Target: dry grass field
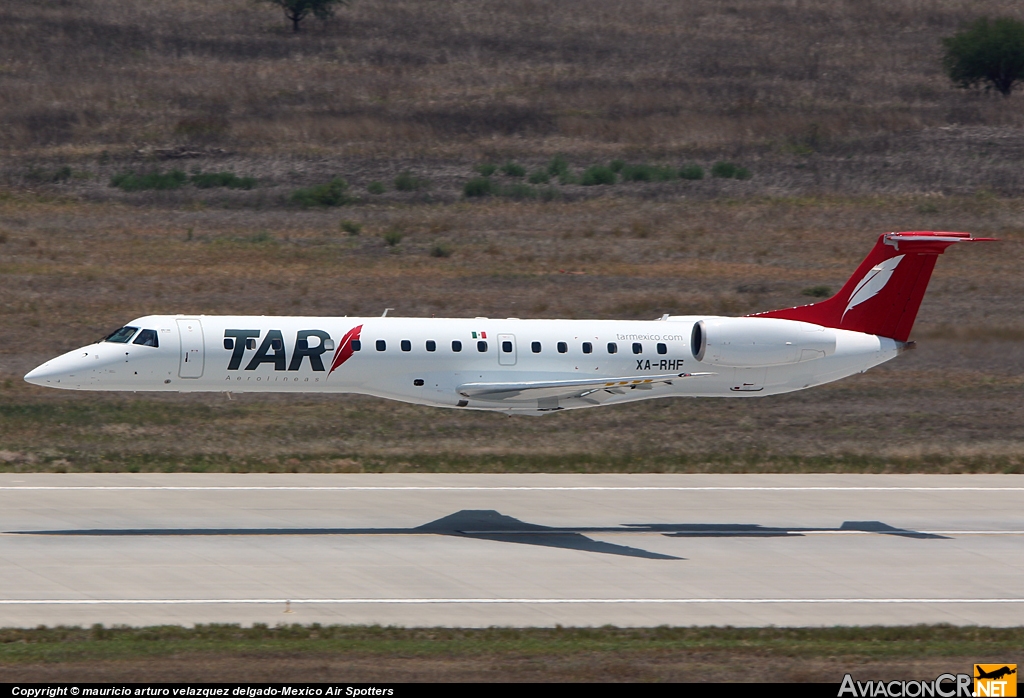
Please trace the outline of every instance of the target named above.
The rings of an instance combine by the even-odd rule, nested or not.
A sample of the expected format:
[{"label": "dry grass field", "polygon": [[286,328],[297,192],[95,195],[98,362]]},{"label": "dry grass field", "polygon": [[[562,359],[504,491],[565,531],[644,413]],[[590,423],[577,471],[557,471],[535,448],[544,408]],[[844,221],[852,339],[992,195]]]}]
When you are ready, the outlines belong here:
[{"label": "dry grass field", "polygon": [[466,682],[669,683],[808,683],[839,684],[846,672],[861,680],[898,680],[910,677],[930,679],[952,670],[964,673],[971,670],[977,656],[871,659],[845,654],[827,657],[796,657],[759,650],[680,651],[653,650],[625,651],[615,648],[562,655],[540,647],[529,653],[501,649],[445,656],[412,656],[400,651],[380,655],[348,651],[320,653],[284,648],[277,651],[177,653],[165,656],[87,662],[61,661],[27,664],[0,664],[0,680],[7,682],[61,683],[86,682],[293,682],[298,683],[351,681],[389,684],[419,682],[444,683]]},{"label": "dry grass field", "polygon": [[4,145],[19,153],[41,148],[75,155],[192,140],[276,155],[468,158],[483,153],[606,153],[683,154],[775,148],[799,150],[943,126],[1020,127],[1022,114],[1004,100],[966,96],[951,88],[939,69],[940,38],[982,14],[1024,17],[1024,8],[1009,0],[834,0],[636,1],[360,0],[323,25],[310,19],[296,35],[273,7],[244,0],[137,2],[130,0],[10,0],[0,11],[0,81]]},{"label": "dry grass field", "polygon": [[[353,207],[339,211],[275,212],[52,201],[18,192],[0,203],[3,324],[0,328],[0,455],[7,469],[359,471],[432,470],[485,471],[1021,471],[1024,461],[1021,391],[1024,375],[1020,217],[1024,201],[974,198],[942,201],[944,226],[1001,236],[1004,242],[953,249],[941,259],[914,331],[920,348],[866,374],[793,395],[751,400],[666,400],[526,419],[419,407],[353,396],[165,395],[81,393],[46,390],[22,383],[21,374],[49,357],[88,342],[128,320],[149,313],[378,314],[387,306],[400,315],[655,318],[666,312],[744,313],[806,302],[801,290],[823,283],[837,289],[883,229],[919,228],[935,217],[915,199],[652,202],[609,197],[562,204],[512,203]],[[338,231],[341,214],[365,224],[358,237]],[[450,258],[431,257],[428,247],[441,239],[453,248]],[[406,235],[395,247],[382,242],[380,231],[401,229]]]},{"label": "dry grass field", "polygon": [[[456,200],[475,163],[515,158],[533,169],[561,152],[575,169],[616,158],[673,164],[738,160],[754,173],[750,183],[716,180],[656,187],[619,187],[628,193],[660,198],[811,194],[867,195],[881,193],[1018,195],[1023,185],[1020,99],[954,89],[940,70],[941,39],[981,14],[1024,17],[1024,8],[1011,0],[696,0],[692,2],[584,0],[545,2],[537,0],[356,0],[326,24],[309,19],[296,35],[275,8],[248,0],[137,2],[130,0],[8,0],[0,9],[0,182],[83,196],[145,202],[146,195],[120,196],[107,182],[119,170],[182,166],[233,170],[259,179],[258,191],[234,195],[182,191],[163,197],[180,204],[208,200],[262,207],[278,204],[292,188],[341,174],[364,196],[371,181],[386,183],[408,168],[432,183],[427,193],[383,196],[396,201]],[[607,187],[567,187],[561,193],[569,198],[591,196]],[[161,162],[175,148],[196,155],[196,160]]]},{"label": "dry grass field", "polygon": [[861,680],[930,679],[946,672],[965,673],[979,660],[1002,661],[1019,649],[1022,629],[960,628],[945,626],[785,629],[688,628],[622,629],[617,628],[479,629],[422,628],[411,629],[352,626],[288,626],[244,628],[212,625],[188,629],[174,627],[0,630],[0,680],[7,682],[135,681],[276,682],[602,682],[814,682],[838,684],[846,672]]},{"label": "dry grass field", "polygon": [[[297,35],[274,8],[245,0],[138,2],[127,0],[9,0],[0,14],[0,468],[19,470],[873,471],[1020,472],[1024,464],[1022,237],[1024,233],[1024,120],[1019,100],[954,89],[939,69],[940,39],[981,14],[1024,17],[1020,4],[998,0],[837,0],[588,2],[355,0],[328,23],[308,20]],[[874,371],[808,393],[751,401],[662,401],[528,419],[428,409],[358,397],[176,396],[78,394],[41,390],[20,381],[31,366],[147,313],[370,314],[478,316],[655,318],[666,312],[744,313],[807,302],[802,290],[821,284],[838,289],[881,231],[950,228],[1000,236],[1004,243],[954,250],[941,260],[915,330],[921,349]],[[581,185],[583,169],[613,160],[669,166],[731,161],[749,169],[752,177]],[[221,170],[256,179],[254,186],[128,191],[110,185],[117,174],[177,171],[184,177]],[[515,161],[534,174],[559,155],[569,171],[543,185],[498,172],[491,179],[519,194],[467,199],[462,190],[480,165]],[[302,207],[292,193],[339,176],[349,182],[344,206]],[[405,171],[415,184],[397,188],[394,178]]]}]

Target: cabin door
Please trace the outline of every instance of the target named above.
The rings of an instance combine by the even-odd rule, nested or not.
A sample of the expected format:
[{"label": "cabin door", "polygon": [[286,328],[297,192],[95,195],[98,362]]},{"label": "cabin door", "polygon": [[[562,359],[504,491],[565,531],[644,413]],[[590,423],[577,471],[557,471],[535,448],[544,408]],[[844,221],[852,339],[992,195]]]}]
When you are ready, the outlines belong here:
[{"label": "cabin door", "polygon": [[180,345],[179,377],[185,379],[193,379],[202,377],[204,369],[204,342],[202,326],[199,319],[178,319],[177,323],[179,331]]}]

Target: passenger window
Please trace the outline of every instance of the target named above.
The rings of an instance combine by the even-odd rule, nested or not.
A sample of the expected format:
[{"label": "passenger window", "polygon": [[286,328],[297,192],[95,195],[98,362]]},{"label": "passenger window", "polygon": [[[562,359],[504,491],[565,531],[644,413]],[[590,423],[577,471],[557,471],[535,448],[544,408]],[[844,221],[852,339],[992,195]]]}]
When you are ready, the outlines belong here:
[{"label": "passenger window", "polygon": [[350,341],[350,346],[353,352],[361,351],[361,340],[354,339]]},{"label": "passenger window", "polygon": [[588,342],[584,342],[582,345],[582,350],[584,354],[591,354],[593,350],[592,343]]},{"label": "passenger window", "polygon": [[247,338],[245,346],[247,350],[256,350],[256,338]]},{"label": "passenger window", "polygon": [[612,342],[607,344],[607,350],[609,354],[616,354],[617,352],[617,344]]},{"label": "passenger window", "polygon": [[224,349],[229,350],[234,350],[234,339],[229,337],[225,337],[223,343]]},{"label": "passenger window", "polygon": [[534,353],[540,353],[542,349],[541,342],[535,341],[531,343],[531,351]]},{"label": "passenger window", "polygon": [[376,340],[376,349],[378,352],[382,352],[386,351],[386,341],[381,339]]},{"label": "passenger window", "polygon": [[[324,349],[327,351],[333,351],[335,348],[334,340],[330,339],[325,339],[323,342]],[[353,341],[358,341],[357,339]]]},{"label": "passenger window", "polygon": [[513,347],[512,342],[505,339],[502,343],[502,351],[505,353],[512,353]]},{"label": "passenger window", "polygon": [[557,349],[558,353],[563,353],[561,354],[567,353],[568,348],[567,347],[567,343],[565,342],[558,342],[557,345]]},{"label": "passenger window", "polygon": [[411,340],[401,340],[400,346],[403,352],[411,352]]},{"label": "passenger window", "polygon": [[635,354],[641,354],[642,352],[642,344],[635,341],[632,345],[632,352]]},{"label": "passenger window", "polygon": [[271,347],[275,352],[283,350],[283,340],[275,338],[271,340]]},{"label": "passenger window", "polygon": [[478,341],[477,346],[478,352],[485,353],[488,349],[488,343],[485,341]]},{"label": "passenger window", "polygon": [[436,352],[436,342],[433,340],[426,340],[426,350],[429,352]]},{"label": "passenger window", "polygon": [[452,347],[452,351],[457,353],[462,351],[462,342],[458,340],[453,340],[451,345]]},{"label": "passenger window", "polygon": [[663,355],[667,354],[667,345],[663,343],[658,343],[657,346],[657,352],[659,355]]},{"label": "passenger window", "polygon": [[158,347],[159,345],[157,331],[150,329],[144,329],[139,334],[132,344],[153,347]]},{"label": "passenger window", "polygon": [[103,341],[117,343],[127,343],[139,328],[125,326],[107,336]]}]

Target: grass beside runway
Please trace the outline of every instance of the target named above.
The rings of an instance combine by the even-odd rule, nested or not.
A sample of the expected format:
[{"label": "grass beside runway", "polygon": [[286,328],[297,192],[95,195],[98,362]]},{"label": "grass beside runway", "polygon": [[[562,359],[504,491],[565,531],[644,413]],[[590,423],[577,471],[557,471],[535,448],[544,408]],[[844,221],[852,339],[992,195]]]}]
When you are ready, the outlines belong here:
[{"label": "grass beside runway", "polygon": [[[1007,341],[971,345],[969,353],[955,341],[929,340],[909,357],[920,364],[910,367],[902,359],[837,384],[759,400],[655,400],[595,410],[568,411],[544,418],[509,418],[500,414],[436,409],[352,395],[236,395],[233,400],[217,394],[113,394],[47,390],[25,384],[17,375],[0,384],[0,473],[56,472],[473,473],[1024,473],[1024,436],[1020,392],[1024,382],[1015,363],[1019,344]],[[981,373],[975,364],[988,361]]]},{"label": "grass beside runway", "polygon": [[[206,207],[186,210],[172,202],[132,205],[68,200],[57,204],[20,191],[0,201],[0,349],[0,472],[950,472],[1011,473],[1024,471],[1024,369],[1021,365],[1024,197],[935,200],[900,196],[697,200],[616,198],[529,204],[506,201],[354,206],[335,211]],[[744,314],[809,302],[806,290],[845,283],[880,231],[939,227],[1001,238],[1005,242],[952,252],[938,265],[914,332],[918,348],[870,371],[814,389],[757,400],[665,399],[512,420],[501,414],[430,408],[355,395],[93,393],[51,390],[24,383],[23,375],[40,362],[90,342],[140,314],[173,312],[330,316],[346,314],[419,316],[655,319],[665,313]],[[443,242],[457,248],[451,257],[430,257],[431,246]],[[339,219],[365,226],[359,236],[342,231]],[[380,235],[405,234],[399,245],[388,246]],[[211,355],[205,367],[213,373],[224,362]],[[939,205],[943,216],[919,212]]]},{"label": "grass beside runway", "polygon": [[1024,627],[1002,628],[935,626],[840,628],[508,628],[467,629],[321,625],[264,626],[211,625],[189,628],[166,626],[142,628],[45,628],[0,630],[0,681],[117,680],[293,681],[542,680],[840,681],[844,673],[852,672],[859,678],[930,679],[943,672],[966,673],[976,661],[1016,662],[1024,645]]},{"label": "grass beside runway", "polygon": [[853,453],[814,456],[773,454],[749,450],[736,453],[704,453],[682,454],[636,453],[627,455],[578,453],[550,454],[493,454],[467,455],[455,453],[429,454],[287,454],[269,457],[235,457],[224,454],[170,456],[163,454],[128,454],[108,453],[89,455],[78,453],[52,453],[26,464],[0,464],[0,473],[389,473],[544,473],[577,474],[626,473],[690,474],[699,473],[734,474],[769,473],[803,474],[812,473],[902,474],[922,473],[941,474],[1024,474],[1024,457],[1019,454],[882,456]]}]

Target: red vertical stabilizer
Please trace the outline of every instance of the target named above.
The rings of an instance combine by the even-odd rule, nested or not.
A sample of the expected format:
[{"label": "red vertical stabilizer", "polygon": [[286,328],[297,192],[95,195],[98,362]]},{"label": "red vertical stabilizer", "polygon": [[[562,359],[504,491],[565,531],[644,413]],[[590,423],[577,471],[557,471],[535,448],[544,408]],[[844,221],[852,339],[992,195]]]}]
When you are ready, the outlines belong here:
[{"label": "red vertical stabilizer", "polygon": [[756,314],[752,316],[796,320],[824,326],[882,336],[901,341],[907,341],[938,255],[951,245],[958,242],[991,241],[995,238],[973,238],[969,233],[949,232],[900,232],[881,235],[875,246],[837,295],[818,303]]}]

